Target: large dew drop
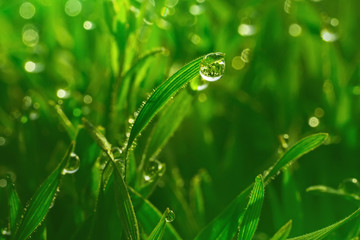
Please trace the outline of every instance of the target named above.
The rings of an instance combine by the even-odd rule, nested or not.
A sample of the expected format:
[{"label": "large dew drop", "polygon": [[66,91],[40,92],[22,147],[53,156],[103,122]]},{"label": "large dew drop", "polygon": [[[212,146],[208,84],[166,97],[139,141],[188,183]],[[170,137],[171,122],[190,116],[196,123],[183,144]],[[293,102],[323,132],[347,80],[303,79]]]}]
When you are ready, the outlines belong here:
[{"label": "large dew drop", "polygon": [[169,210],[165,217],[166,222],[168,222],[169,223],[174,221],[175,217],[175,213],[171,210]]},{"label": "large dew drop", "polygon": [[145,170],[144,176],[144,180],[147,182],[153,182],[157,177],[161,177],[164,173],[165,169],[165,164],[162,163],[156,160],[150,160]]},{"label": "large dew drop", "polygon": [[215,81],[219,80],[222,76],[224,72],[225,68],[225,59],[224,61],[225,54],[223,53],[217,52],[219,53],[211,53],[205,56],[201,61],[199,71],[201,76],[204,80],[212,82]]},{"label": "large dew drop", "polygon": [[72,174],[78,171],[79,167],[80,167],[80,158],[75,153],[71,153],[66,166],[63,170],[62,173],[63,175],[68,174]]}]

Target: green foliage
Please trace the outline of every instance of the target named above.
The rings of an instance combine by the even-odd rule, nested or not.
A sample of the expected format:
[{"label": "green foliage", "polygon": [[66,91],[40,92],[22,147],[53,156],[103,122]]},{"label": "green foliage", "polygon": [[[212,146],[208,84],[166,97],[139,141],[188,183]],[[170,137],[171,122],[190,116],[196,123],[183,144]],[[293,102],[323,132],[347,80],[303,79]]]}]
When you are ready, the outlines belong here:
[{"label": "green foliage", "polygon": [[[357,239],[360,235],[359,203],[360,195],[359,171],[360,137],[360,82],[358,14],[359,1],[300,1],[170,0],[146,1],[124,0],[0,1],[0,105],[0,239],[177,239],[345,239]],[[171,213],[169,209],[174,211],[176,219],[165,219]],[[354,213],[339,222],[349,211]],[[280,181],[275,178],[283,171]]]}]

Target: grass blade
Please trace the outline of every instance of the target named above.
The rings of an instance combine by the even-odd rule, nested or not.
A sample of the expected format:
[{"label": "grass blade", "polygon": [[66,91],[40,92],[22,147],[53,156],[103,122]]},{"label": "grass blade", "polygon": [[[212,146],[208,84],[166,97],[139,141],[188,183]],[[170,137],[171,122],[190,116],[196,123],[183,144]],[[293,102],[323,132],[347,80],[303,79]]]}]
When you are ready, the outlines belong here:
[{"label": "grass blade", "polygon": [[267,183],[269,179],[273,177],[279,173],[277,172],[283,168],[283,167],[299,158],[305,154],[313,150],[322,144],[323,144],[328,135],[327,133],[317,133],[319,134],[314,134],[304,138],[298,142],[292,147],[266,172],[264,176],[264,182]]},{"label": "grass blade", "polygon": [[250,240],[252,239],[257,227],[259,220],[261,212],[263,202],[264,198],[264,188],[262,175],[258,175],[255,180],[255,182],[251,195],[250,199],[248,203],[247,208],[245,212],[244,217],[241,223],[240,228],[239,239],[244,240]]},{"label": "grass blade", "polygon": [[316,231],[311,233],[300,236],[293,238],[288,239],[290,240],[320,240],[324,238],[343,225],[356,218],[360,215],[360,208],[347,217],[341,220],[336,223],[329,226]]},{"label": "grass blade", "polygon": [[316,186],[311,186],[306,189],[307,192],[315,192],[328,194],[340,196],[353,201],[358,202],[360,201],[360,196],[354,194],[350,194],[338,189],[335,189],[327,186],[321,185],[314,185]]},{"label": "grass blade", "polygon": [[140,239],[138,225],[137,220],[133,206],[125,183],[118,165],[113,161],[115,181],[114,188],[115,186],[115,196],[118,209],[123,228],[125,234],[127,239],[131,239],[135,240]]},{"label": "grass blade", "polygon": [[75,140],[75,139],[77,135],[77,130],[72,123],[68,118],[62,109],[61,106],[52,101],[50,101],[49,104],[54,107],[61,121],[61,123],[65,129],[69,136],[71,140]]},{"label": "grass blade", "polygon": [[289,221],[288,221],[285,225],[280,228],[270,240],[286,240],[290,233],[292,226],[292,220],[291,220]]},{"label": "grass blade", "polygon": [[36,192],[25,209],[24,214],[22,218],[17,231],[15,235],[15,240],[24,240],[28,238],[36,229],[41,223],[44,219],[49,210],[50,206],[53,201],[58,187],[61,179],[63,168],[65,167],[68,160],[75,146],[74,142],[72,142],[69,147],[63,159],[56,169],[53,172],[41,185]]},{"label": "grass blade", "polygon": [[251,185],[238,195],[233,202],[229,204],[227,208],[219,215],[208,225],[205,227],[195,239],[197,240],[214,239],[231,239],[235,233],[244,215],[248,197],[251,192]]},{"label": "grass blade", "polygon": [[[132,194],[131,196],[133,200],[134,206],[135,209],[141,226],[144,230],[145,233],[150,234],[153,229],[153,226],[157,224],[160,220],[162,216],[161,212],[146,199],[143,197],[133,189],[129,188]],[[165,239],[171,239],[178,240],[182,239],[170,223],[169,223],[165,225],[164,238]]]},{"label": "grass blade", "polygon": [[102,150],[109,155],[110,154],[111,156],[111,145],[107,140],[103,134],[89,121],[85,118],[82,118],[82,121],[84,125],[86,130],[88,131],[90,135]]},{"label": "grass blade", "polygon": [[163,237],[165,228],[167,221],[166,222],[166,217],[169,213],[170,211],[168,207],[163,214],[159,222],[151,233],[149,237],[148,236],[148,240],[161,240]]},{"label": "grass blade", "polygon": [[133,126],[132,127],[128,141],[127,149],[130,149],[135,139],[148,124],[153,118],[168,101],[183,87],[191,80],[199,74],[199,67],[202,57],[194,60],[183,67],[173,75],[167,80],[160,85],[151,95],[145,103],[138,114]]},{"label": "grass blade", "polygon": [[12,181],[10,176],[8,174],[7,179],[7,186],[8,196],[9,208],[9,212],[10,230],[14,232],[15,232],[16,228],[16,223],[20,215],[20,212],[22,208],[22,205],[19,197],[16,191],[14,183]]},{"label": "grass blade", "polygon": [[165,110],[154,127],[151,136],[148,141],[147,146],[146,155],[147,159],[151,159],[159,153],[163,147],[179,126],[189,109],[193,98],[188,92],[185,91],[178,95],[175,101],[169,106]]}]

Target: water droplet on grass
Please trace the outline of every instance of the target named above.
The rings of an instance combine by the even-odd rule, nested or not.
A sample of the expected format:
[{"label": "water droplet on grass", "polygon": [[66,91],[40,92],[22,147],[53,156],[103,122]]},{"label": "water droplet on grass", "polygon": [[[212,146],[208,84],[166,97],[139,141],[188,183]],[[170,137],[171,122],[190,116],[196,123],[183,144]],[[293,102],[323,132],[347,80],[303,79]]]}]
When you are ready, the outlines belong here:
[{"label": "water droplet on grass", "polygon": [[79,167],[80,167],[80,158],[75,153],[71,153],[66,166],[63,170],[62,173],[63,175],[68,174],[72,174],[78,171]]},{"label": "water droplet on grass", "polygon": [[22,18],[26,19],[30,19],[34,17],[36,10],[35,6],[29,2],[25,2],[23,3],[22,3],[19,9],[19,13]]},{"label": "water droplet on grass", "polygon": [[7,180],[5,179],[0,179],[0,188],[5,188],[7,185]]},{"label": "water droplet on grass", "polygon": [[82,5],[80,1],[76,0],[68,0],[65,4],[65,13],[70,16],[73,17],[77,16],[81,12],[82,8]]},{"label": "water droplet on grass", "polygon": [[294,23],[289,26],[289,30],[288,30],[290,35],[293,37],[297,37],[301,35],[302,31],[302,30],[301,26],[295,23]]},{"label": "water droplet on grass", "polygon": [[314,117],[310,117],[308,121],[309,126],[314,128],[318,126],[320,123],[319,119],[317,117],[313,116]]},{"label": "water droplet on grass", "polygon": [[330,29],[325,28],[321,30],[321,39],[322,37],[323,41],[328,42],[335,42],[338,38],[337,32],[336,34],[335,32],[328,30]]},{"label": "water droplet on grass", "polygon": [[38,44],[39,40],[39,36],[38,31],[35,26],[31,25],[25,25],[23,29],[23,31],[22,38],[23,42],[26,46],[33,47]]},{"label": "water droplet on grass", "polygon": [[4,146],[6,142],[6,141],[5,137],[1,136],[0,137],[0,146]]},{"label": "water droplet on grass", "polygon": [[219,52],[217,53],[211,53],[205,56],[201,61],[199,71],[201,76],[204,80],[212,82],[215,81],[219,80],[222,76],[225,70],[225,62],[224,58],[225,54]]},{"label": "water droplet on grass", "polygon": [[249,24],[245,23],[241,23],[243,24],[240,24],[238,28],[238,32],[240,35],[245,37],[254,35],[256,33],[256,29],[254,25]]},{"label": "water droplet on grass", "polygon": [[166,222],[170,223],[174,221],[175,219],[175,213],[171,210],[169,210],[165,217]]},{"label": "water droplet on grass", "polygon": [[338,187],[339,190],[349,194],[353,194],[358,195],[360,194],[360,185],[359,181],[355,178],[348,178],[350,179],[346,179],[341,182]]},{"label": "water droplet on grass", "polygon": [[1,234],[4,236],[10,236],[11,234],[11,232],[9,228],[8,227],[4,227],[6,228],[1,229]]},{"label": "water droplet on grass", "polygon": [[153,182],[159,175],[159,177],[163,175],[165,170],[165,164],[162,163],[157,160],[150,160],[147,165],[144,175],[144,180],[147,182]]},{"label": "water droplet on grass", "polygon": [[282,149],[284,150],[288,148],[289,136],[288,134],[282,134],[278,136]]}]

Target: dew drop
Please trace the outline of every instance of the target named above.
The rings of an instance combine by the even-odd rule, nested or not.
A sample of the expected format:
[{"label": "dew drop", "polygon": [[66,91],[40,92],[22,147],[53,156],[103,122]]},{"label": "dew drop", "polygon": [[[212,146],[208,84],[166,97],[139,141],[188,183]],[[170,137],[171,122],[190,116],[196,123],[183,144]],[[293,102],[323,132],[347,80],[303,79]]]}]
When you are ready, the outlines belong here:
[{"label": "dew drop", "polygon": [[36,110],[31,110],[29,114],[29,119],[33,121],[38,119],[39,117],[39,112]]},{"label": "dew drop", "polygon": [[66,166],[63,170],[62,173],[63,175],[68,174],[72,174],[78,171],[79,167],[80,167],[80,158],[75,153],[71,153]]},{"label": "dew drop", "polygon": [[308,121],[309,126],[313,128],[317,127],[320,123],[319,119],[317,117],[313,116],[314,117],[310,117]]},{"label": "dew drop", "polygon": [[88,20],[86,20],[85,22],[84,20],[83,27],[85,30],[90,30],[94,29],[94,23]]},{"label": "dew drop", "polygon": [[238,26],[238,33],[242,36],[246,37],[254,35],[256,33],[256,29],[254,25],[249,24],[245,23],[243,23]]},{"label": "dew drop", "polygon": [[345,193],[359,195],[360,193],[360,185],[359,181],[355,178],[349,178],[344,180],[339,184],[338,188],[339,190],[344,192]]},{"label": "dew drop", "polygon": [[68,0],[65,4],[65,13],[70,16],[73,17],[79,15],[82,9],[82,5],[80,1],[76,0]]},{"label": "dew drop", "polygon": [[5,179],[0,179],[0,188],[4,188],[7,187],[7,180]]},{"label": "dew drop", "polygon": [[200,76],[196,78],[191,81],[190,86],[192,90],[197,91],[201,91],[207,88],[208,86],[208,81],[203,80]]},{"label": "dew drop", "polygon": [[175,219],[175,213],[171,210],[169,210],[166,215],[165,218],[166,222],[170,223],[174,221]]},{"label": "dew drop", "polygon": [[162,163],[157,160],[150,160],[145,170],[144,176],[144,180],[147,182],[153,182],[156,178],[161,176],[164,174],[165,168],[165,164]]},{"label": "dew drop", "polygon": [[19,9],[19,13],[22,18],[26,19],[30,19],[34,17],[36,10],[35,6],[29,2],[25,2],[23,3],[22,3]]},{"label": "dew drop", "polygon": [[8,227],[4,227],[6,228],[1,229],[1,234],[4,236],[10,236],[11,234],[10,229]]},{"label": "dew drop", "polygon": [[4,146],[6,142],[6,138],[2,136],[0,136],[0,146]]},{"label": "dew drop", "polygon": [[323,41],[328,42],[335,42],[338,38],[338,37],[337,33],[334,32],[326,28],[325,28],[321,30],[321,39],[322,37]]},{"label": "dew drop", "polygon": [[211,53],[205,56],[202,60],[200,64],[199,71],[202,78],[207,81],[211,82],[219,80],[222,76],[225,70],[225,62],[224,58],[225,54],[223,53],[218,52],[216,53]]},{"label": "dew drop", "polygon": [[278,136],[280,143],[282,149],[284,150],[288,148],[289,136],[288,134],[282,134]]},{"label": "dew drop", "polygon": [[83,99],[84,103],[87,104],[91,104],[93,100],[93,98],[89,95],[85,95]]},{"label": "dew drop", "polygon": [[293,37],[299,37],[301,35],[302,31],[302,29],[300,25],[295,23],[294,23],[289,26],[289,30],[288,30],[290,35]]},{"label": "dew drop", "polygon": [[38,44],[39,40],[39,35],[38,31],[36,27],[32,25],[25,25],[23,30],[22,37],[23,42],[26,46],[33,47]]}]

